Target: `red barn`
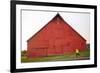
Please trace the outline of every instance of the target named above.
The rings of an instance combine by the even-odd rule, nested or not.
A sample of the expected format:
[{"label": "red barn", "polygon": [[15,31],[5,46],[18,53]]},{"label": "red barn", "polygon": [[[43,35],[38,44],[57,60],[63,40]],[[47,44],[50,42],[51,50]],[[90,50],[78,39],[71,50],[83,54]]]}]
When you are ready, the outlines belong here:
[{"label": "red barn", "polygon": [[78,33],[66,22],[64,20],[58,13],[53,19],[38,32],[34,35],[28,40],[27,41],[27,56],[30,57],[40,57],[49,56],[56,55],[69,54],[75,52],[75,49],[79,49],[81,51],[85,50],[86,46],[86,40]]}]

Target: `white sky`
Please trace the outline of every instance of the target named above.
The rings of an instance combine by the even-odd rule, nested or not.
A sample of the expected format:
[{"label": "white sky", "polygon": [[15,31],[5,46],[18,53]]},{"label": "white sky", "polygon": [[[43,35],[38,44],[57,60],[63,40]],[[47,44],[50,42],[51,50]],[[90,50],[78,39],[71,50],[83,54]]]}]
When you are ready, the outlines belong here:
[{"label": "white sky", "polygon": [[[51,12],[37,11],[32,11],[22,10],[22,50],[27,49],[27,43],[26,41],[32,36],[36,33],[44,26],[58,13],[56,12]],[[90,43],[90,14],[88,13],[78,13],[74,12],[76,13],[72,12],[59,12],[59,13],[67,23],[71,26],[73,27],[71,28],[74,28],[81,36],[82,34],[82,38],[83,36],[87,41],[87,43]]]}]

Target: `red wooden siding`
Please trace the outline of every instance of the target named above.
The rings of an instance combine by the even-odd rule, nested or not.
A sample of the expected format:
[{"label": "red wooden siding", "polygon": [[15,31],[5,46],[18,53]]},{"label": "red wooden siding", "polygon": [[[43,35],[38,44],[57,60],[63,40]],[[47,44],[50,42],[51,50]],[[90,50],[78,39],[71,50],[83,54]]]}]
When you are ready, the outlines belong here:
[{"label": "red wooden siding", "polygon": [[45,56],[56,55],[67,54],[75,52],[75,49],[79,49],[81,51],[85,50],[86,46],[86,40],[78,33],[66,22],[63,19],[58,13],[52,20],[37,33],[30,38],[27,42],[27,53],[28,57],[41,57]]}]

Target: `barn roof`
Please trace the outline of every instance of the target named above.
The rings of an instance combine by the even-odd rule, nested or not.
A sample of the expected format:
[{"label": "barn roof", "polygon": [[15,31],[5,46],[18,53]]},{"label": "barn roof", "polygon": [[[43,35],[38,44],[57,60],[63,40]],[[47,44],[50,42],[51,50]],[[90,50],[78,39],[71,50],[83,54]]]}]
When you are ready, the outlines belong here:
[{"label": "barn roof", "polygon": [[78,37],[80,37],[84,40],[86,41],[86,39],[84,38],[76,31],[65,21],[59,13],[57,13],[54,18],[50,20],[47,24],[36,33],[31,37],[27,40],[27,42],[33,38],[40,32],[42,31],[40,30],[42,30],[46,27],[47,27],[50,22],[57,18],[59,18],[64,22],[68,25],[66,26],[68,26],[76,33],[78,33],[76,34],[80,36]]}]

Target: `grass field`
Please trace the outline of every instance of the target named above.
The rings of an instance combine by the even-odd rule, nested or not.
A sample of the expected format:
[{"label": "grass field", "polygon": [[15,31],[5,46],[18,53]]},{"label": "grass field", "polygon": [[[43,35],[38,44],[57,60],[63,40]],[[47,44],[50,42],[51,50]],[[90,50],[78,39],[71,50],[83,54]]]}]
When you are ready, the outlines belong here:
[{"label": "grass field", "polygon": [[27,58],[27,56],[23,55],[21,57],[21,61],[22,63],[35,62],[41,62],[54,61],[66,61],[79,60],[86,60],[90,58],[90,50],[88,49],[82,52],[80,52],[80,56],[76,57],[76,54],[75,53],[68,55],[65,54],[63,55],[51,56],[38,58]]}]

